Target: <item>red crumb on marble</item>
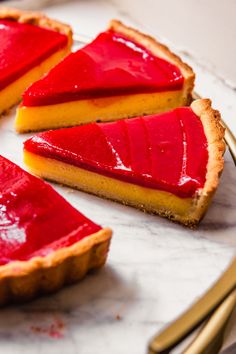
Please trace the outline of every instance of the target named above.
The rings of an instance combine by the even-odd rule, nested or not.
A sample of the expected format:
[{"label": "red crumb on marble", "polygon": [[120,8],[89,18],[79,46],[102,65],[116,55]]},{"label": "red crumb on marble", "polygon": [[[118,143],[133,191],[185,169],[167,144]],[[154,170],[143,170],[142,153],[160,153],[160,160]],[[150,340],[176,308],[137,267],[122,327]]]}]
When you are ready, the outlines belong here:
[{"label": "red crumb on marble", "polygon": [[45,335],[55,339],[63,338],[64,336],[64,331],[65,327],[64,323],[61,319],[57,318],[54,318],[52,323],[51,324],[43,325],[33,325],[30,327],[32,332],[35,334]]}]

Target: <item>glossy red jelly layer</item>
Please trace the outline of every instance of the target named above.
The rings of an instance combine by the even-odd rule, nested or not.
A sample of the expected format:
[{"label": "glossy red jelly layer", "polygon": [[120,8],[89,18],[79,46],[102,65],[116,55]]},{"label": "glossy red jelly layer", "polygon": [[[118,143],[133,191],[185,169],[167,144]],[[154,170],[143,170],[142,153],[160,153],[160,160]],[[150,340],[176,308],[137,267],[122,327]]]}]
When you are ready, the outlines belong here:
[{"label": "glossy red jelly layer", "polygon": [[101,174],[121,180],[150,188],[159,189],[170,192],[181,197],[192,197],[198,188],[204,187],[208,157],[207,142],[201,121],[190,108],[178,108],[173,111],[162,114],[123,120],[104,124],[91,124],[78,127],[45,132],[37,135],[25,142],[25,150],[46,157],[58,160]]},{"label": "glossy red jelly layer", "polygon": [[30,24],[25,24],[10,20],[6,20],[0,19],[0,90],[4,88],[41,62],[60,49],[66,46],[68,41],[67,36],[51,30],[46,29]]},{"label": "glossy red jelly layer", "polygon": [[49,74],[28,88],[24,94],[23,99],[23,105],[28,106],[34,106],[47,105],[76,100],[90,98],[132,93],[154,92],[170,90],[177,90],[182,88],[184,79],[179,69],[172,64],[160,58],[158,58],[141,46],[112,31],[108,31],[101,34],[90,44],[70,55],[49,72]]},{"label": "glossy red jelly layer", "polygon": [[0,155],[0,265],[16,260],[27,260],[35,256],[44,256],[57,249],[71,245],[76,242],[89,235],[99,231],[101,227],[93,223],[74,208],[63,198],[48,184],[26,172],[16,165]]}]

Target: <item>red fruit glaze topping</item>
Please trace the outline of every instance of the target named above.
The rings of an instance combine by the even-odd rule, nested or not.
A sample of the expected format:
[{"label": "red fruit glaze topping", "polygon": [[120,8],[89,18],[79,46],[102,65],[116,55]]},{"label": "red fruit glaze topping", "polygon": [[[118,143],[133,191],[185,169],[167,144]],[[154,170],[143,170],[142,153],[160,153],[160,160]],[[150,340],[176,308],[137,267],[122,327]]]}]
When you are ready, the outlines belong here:
[{"label": "red fruit glaze topping", "polygon": [[178,108],[170,112],[162,114],[122,120],[115,122],[103,124],[91,124],[78,127],[45,132],[37,135],[25,142],[25,150],[46,157],[58,160],[101,174],[121,180],[150,188],[158,189],[170,192],[180,197],[192,197],[197,189],[204,187],[208,157],[207,142],[201,121],[190,108]]},{"label": "red fruit glaze topping", "polygon": [[160,58],[156,57],[150,52],[141,46],[122,36],[111,31],[107,31],[99,35],[93,42],[76,52],[71,54],[49,72],[49,74],[28,88],[24,94],[23,99],[23,105],[28,106],[34,106],[47,105],[76,100],[94,97],[99,97],[133,93],[156,92],[170,90],[177,90],[182,88],[184,79],[179,69],[172,64]]},{"label": "red fruit glaze topping", "polygon": [[54,31],[42,28],[41,27],[29,24],[25,24],[10,20],[6,20],[0,19],[0,90],[4,88],[11,83],[20,77],[28,71],[46,59],[60,49],[66,46],[68,41],[67,36]]},{"label": "red fruit glaze topping", "polygon": [[0,155],[0,265],[16,260],[27,260],[35,256],[44,256],[57,249],[71,245],[89,235],[99,231],[101,227],[93,223],[74,208],[63,198],[48,184],[26,172],[16,165]]}]

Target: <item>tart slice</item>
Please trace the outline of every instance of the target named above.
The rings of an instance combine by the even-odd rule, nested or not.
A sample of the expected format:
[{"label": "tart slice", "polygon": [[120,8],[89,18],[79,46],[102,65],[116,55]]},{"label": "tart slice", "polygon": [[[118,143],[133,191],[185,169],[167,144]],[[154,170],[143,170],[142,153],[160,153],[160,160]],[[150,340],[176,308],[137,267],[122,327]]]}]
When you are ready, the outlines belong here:
[{"label": "tart slice", "polygon": [[22,94],[27,87],[35,81],[39,79],[65,56],[69,53],[72,41],[72,33],[70,27],[54,20],[52,20],[41,14],[33,12],[23,11],[7,8],[0,8],[0,102],[0,114],[6,111],[12,106],[20,101]]},{"label": "tart slice", "polygon": [[194,74],[191,68],[184,63],[166,47],[152,38],[126,26],[113,19],[107,31],[102,33],[91,43],[69,56],[49,72],[47,76],[35,83],[24,92],[23,101],[18,110],[16,120],[16,130],[21,132],[73,126],[96,121],[108,121],[161,112],[180,106],[189,105],[194,82]]},{"label": "tart slice", "polygon": [[82,278],[90,269],[101,267],[106,261],[111,234],[111,229],[103,229],[77,211],[48,184],[26,172],[0,155],[0,305],[15,301],[33,299],[37,294],[53,292],[66,284],[72,283]]},{"label": "tart slice", "polygon": [[26,141],[24,145],[24,159],[26,164],[33,173],[41,177],[77,188],[90,193],[136,207],[145,211],[161,215],[189,226],[197,224],[204,214],[218,185],[219,176],[223,168],[223,155],[225,147],[223,140],[224,130],[220,123],[220,114],[211,108],[210,99],[194,101],[190,107],[182,107],[163,114],[147,116],[107,123],[94,123],[83,126],[41,133]]}]

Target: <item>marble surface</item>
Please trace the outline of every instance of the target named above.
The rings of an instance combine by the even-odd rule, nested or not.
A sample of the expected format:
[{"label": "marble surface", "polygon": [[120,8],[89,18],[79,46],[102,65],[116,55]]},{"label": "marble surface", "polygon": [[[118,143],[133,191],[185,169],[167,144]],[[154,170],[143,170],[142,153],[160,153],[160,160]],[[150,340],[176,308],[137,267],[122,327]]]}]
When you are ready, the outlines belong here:
[{"label": "marble surface", "polygon": [[[147,343],[154,334],[177,316],[204,292],[213,283],[226,267],[235,252],[236,242],[236,171],[229,153],[227,151],[225,168],[220,185],[209,211],[197,230],[190,230],[158,217],[149,215],[136,210],[77,191],[57,185],[52,186],[83,213],[101,225],[112,227],[114,233],[107,265],[101,270],[88,276],[78,284],[67,288],[52,296],[39,299],[29,304],[2,309],[0,313],[0,352],[6,354],[36,354],[45,353],[90,354],[94,353],[101,354],[140,354],[146,352]],[[45,9],[49,14],[73,24],[78,32],[91,36],[104,28],[111,17],[118,17],[130,23],[135,22],[130,16],[122,14],[119,9],[104,1],[81,2],[61,5]],[[197,73],[197,90],[201,95],[213,98],[214,106],[222,110],[223,116],[234,132],[236,132],[236,93],[213,73],[208,73],[196,60],[185,53],[181,53],[190,63]],[[22,142],[30,135],[17,135],[13,128],[15,108],[8,115],[0,119],[0,153],[23,167],[22,156]],[[225,348],[233,342],[232,336],[226,341]]]}]

